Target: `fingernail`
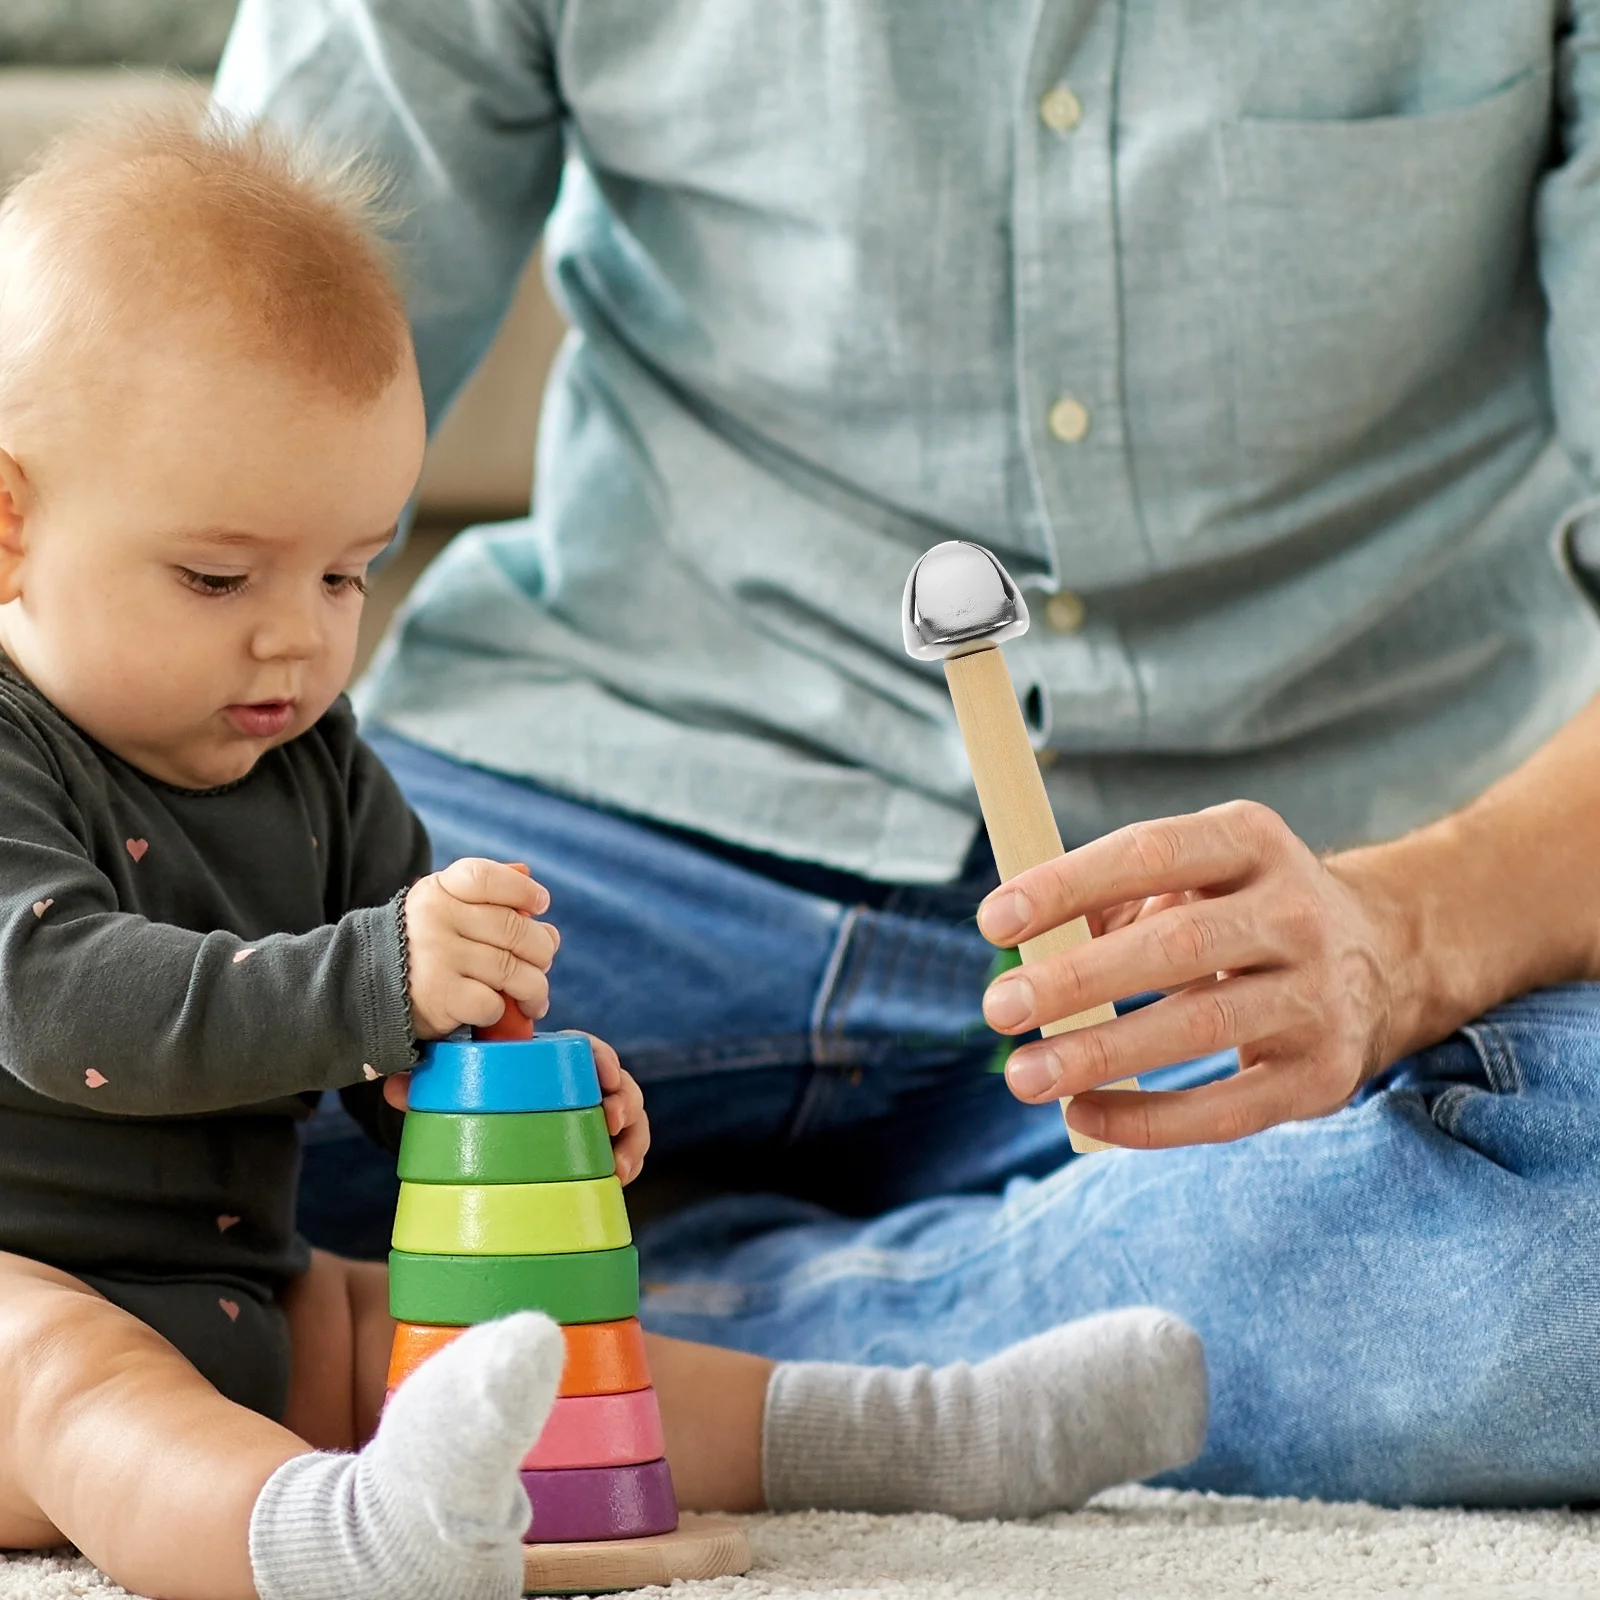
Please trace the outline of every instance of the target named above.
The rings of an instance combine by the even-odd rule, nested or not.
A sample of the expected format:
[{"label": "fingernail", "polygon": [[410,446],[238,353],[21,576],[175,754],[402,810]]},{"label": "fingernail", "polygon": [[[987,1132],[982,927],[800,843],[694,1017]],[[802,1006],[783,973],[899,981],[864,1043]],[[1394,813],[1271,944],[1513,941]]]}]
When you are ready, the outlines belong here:
[{"label": "fingernail", "polygon": [[1053,1053],[1045,1050],[1019,1052],[1007,1063],[1006,1076],[1013,1091],[1022,1097],[1033,1097],[1053,1087],[1059,1076]]},{"label": "fingernail", "polygon": [[544,1001],[538,1008],[534,1015],[534,1020],[541,1020],[547,1015],[550,1009],[550,1005],[548,1001]]},{"label": "fingernail", "polygon": [[1003,1028],[1015,1025],[1023,1021],[1033,1010],[1035,998],[1031,984],[1025,979],[1010,979],[998,982],[989,988],[984,998],[983,1009],[986,1018],[992,1026]]},{"label": "fingernail", "polygon": [[1028,924],[1032,914],[1031,902],[1019,891],[997,892],[982,902],[977,915],[978,927],[987,939],[998,941],[1012,937]]}]

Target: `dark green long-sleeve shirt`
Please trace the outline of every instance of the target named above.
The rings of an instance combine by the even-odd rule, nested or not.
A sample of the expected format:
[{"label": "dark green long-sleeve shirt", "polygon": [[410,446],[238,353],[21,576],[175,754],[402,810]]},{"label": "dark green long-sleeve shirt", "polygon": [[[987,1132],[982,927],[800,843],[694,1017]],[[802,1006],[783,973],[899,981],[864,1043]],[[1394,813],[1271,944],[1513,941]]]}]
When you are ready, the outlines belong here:
[{"label": "dark green long-sleeve shirt", "polygon": [[414,1060],[397,892],[431,868],[427,834],[386,771],[360,738],[343,696],[305,735],[267,753],[243,780],[210,790],[184,790],[148,776],[91,740],[0,659],[0,1248],[91,1273],[242,1273],[275,1282],[304,1269],[307,1248],[293,1228],[299,1146],[296,1130],[324,1089],[346,1089],[346,1103],[371,1131],[393,1133],[373,1077],[404,1069]]}]

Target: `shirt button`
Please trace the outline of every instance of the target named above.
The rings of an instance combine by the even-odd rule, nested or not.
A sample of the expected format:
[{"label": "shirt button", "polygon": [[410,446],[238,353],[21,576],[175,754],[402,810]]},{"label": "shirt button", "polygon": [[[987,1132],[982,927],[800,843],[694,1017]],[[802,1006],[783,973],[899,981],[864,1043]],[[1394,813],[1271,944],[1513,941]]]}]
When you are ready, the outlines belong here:
[{"label": "shirt button", "polygon": [[1079,443],[1086,435],[1089,429],[1090,417],[1087,408],[1079,401],[1070,397],[1065,397],[1058,400],[1050,409],[1048,419],[1050,430],[1057,439],[1065,443]]},{"label": "shirt button", "polygon": [[1059,134],[1073,130],[1080,122],[1082,117],[1082,105],[1075,93],[1064,85],[1049,90],[1042,98],[1039,107],[1040,118],[1047,127]]},{"label": "shirt button", "polygon": [[1046,619],[1051,629],[1058,633],[1069,634],[1077,632],[1083,625],[1086,614],[1086,607],[1081,597],[1071,591],[1063,590],[1051,595],[1045,606]]}]

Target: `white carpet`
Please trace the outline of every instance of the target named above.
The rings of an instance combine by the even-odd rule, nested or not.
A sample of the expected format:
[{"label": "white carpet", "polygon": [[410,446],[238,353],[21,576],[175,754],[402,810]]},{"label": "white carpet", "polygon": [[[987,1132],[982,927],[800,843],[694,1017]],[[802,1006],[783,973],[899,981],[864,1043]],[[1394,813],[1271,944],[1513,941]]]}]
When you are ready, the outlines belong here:
[{"label": "white carpet", "polygon": [[[1346,1596],[1503,1597],[1510,1600],[1594,1600],[1600,1596],[1600,1513],[1391,1511],[1366,1506],[1236,1499],[1130,1488],[1109,1492],[1085,1512],[1022,1524],[965,1524],[934,1516],[883,1517],[822,1513],[745,1518],[755,1563],[749,1576],[644,1592],[686,1600],[802,1600],[876,1596],[905,1600],[991,1600],[1083,1596],[1087,1600],[1208,1600],[1248,1596],[1271,1600],[1346,1600]],[[126,1593],[81,1558],[65,1553],[0,1557],[0,1596],[5,1600],[115,1600]]]}]

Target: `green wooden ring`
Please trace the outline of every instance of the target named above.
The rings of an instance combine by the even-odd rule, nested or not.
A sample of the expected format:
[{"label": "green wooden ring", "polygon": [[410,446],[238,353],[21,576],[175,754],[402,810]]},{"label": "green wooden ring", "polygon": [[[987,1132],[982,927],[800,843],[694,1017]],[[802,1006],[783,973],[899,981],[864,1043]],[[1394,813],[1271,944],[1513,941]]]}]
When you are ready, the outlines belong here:
[{"label": "green wooden ring", "polygon": [[405,1116],[397,1172],[402,1181],[429,1183],[484,1183],[517,1184],[593,1179],[614,1175],[615,1161],[603,1109],[597,1106],[579,1110],[538,1113],[462,1114],[414,1112]]},{"label": "green wooden ring", "polygon": [[631,1232],[619,1180],[613,1176],[572,1182],[473,1185],[401,1183],[391,1241],[394,1248],[414,1253],[512,1255],[611,1250],[631,1243]]},{"label": "green wooden ring", "polygon": [[631,1245],[618,1250],[560,1255],[489,1256],[412,1254],[397,1250],[390,1252],[390,1310],[397,1320],[447,1326],[467,1326],[525,1310],[541,1310],[561,1324],[616,1321],[637,1316],[639,1301],[637,1250]]}]

